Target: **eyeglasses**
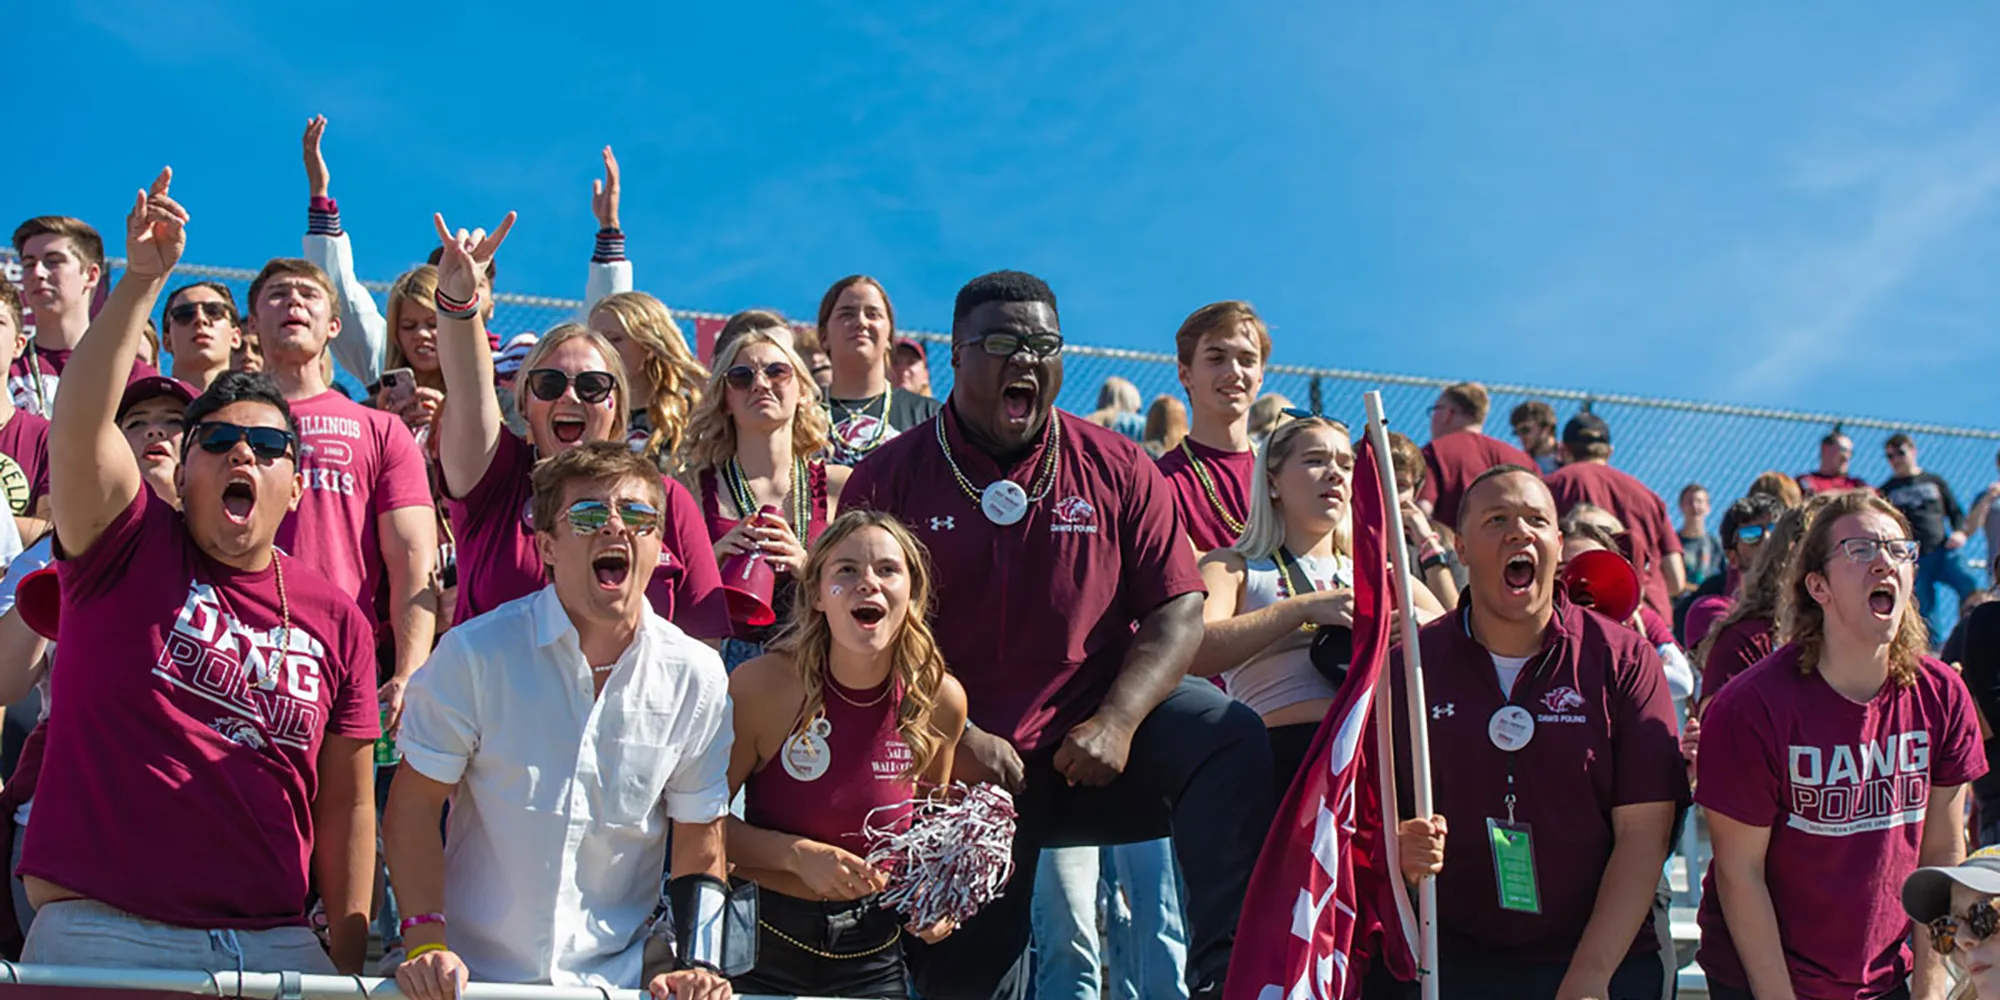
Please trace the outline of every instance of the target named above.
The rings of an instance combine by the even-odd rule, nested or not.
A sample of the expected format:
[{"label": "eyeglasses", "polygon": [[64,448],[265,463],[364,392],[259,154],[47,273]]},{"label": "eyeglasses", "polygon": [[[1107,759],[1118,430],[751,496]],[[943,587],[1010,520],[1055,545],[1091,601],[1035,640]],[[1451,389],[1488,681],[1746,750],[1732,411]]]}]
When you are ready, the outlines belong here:
[{"label": "eyeglasses", "polygon": [[1963,917],[1948,913],[1929,921],[1932,948],[1941,955],[1950,955],[1962,945],[1968,948],[1974,947],[2000,930],[2000,914],[1991,901],[1983,900],[1973,904]]},{"label": "eyeglasses", "polygon": [[1892,563],[1907,564],[1915,562],[1919,554],[1919,543],[1911,539],[1881,539],[1858,537],[1840,540],[1836,546],[1851,562],[1862,564],[1872,563],[1881,552],[1887,552]]},{"label": "eyeglasses", "polygon": [[1761,543],[1773,529],[1768,525],[1745,525],[1737,528],[1735,534],[1736,539],[1739,544],[1755,545]]},{"label": "eyeglasses", "polygon": [[1885,456],[1891,459],[1909,454],[1912,449],[1908,447],[1897,447],[1899,448],[1885,449]]},{"label": "eyeglasses", "polygon": [[1063,350],[1064,340],[1060,334],[1048,333],[1038,333],[1024,336],[1010,333],[998,333],[982,337],[979,342],[987,355],[1005,358],[1011,357],[1025,349],[1028,354],[1037,359],[1046,359],[1056,357]]},{"label": "eyeglasses", "polygon": [[262,426],[249,427],[223,422],[204,422],[197,424],[187,432],[204,451],[214,454],[227,454],[240,442],[247,441],[255,457],[261,461],[273,461],[285,456],[292,450],[296,439],[289,430]]},{"label": "eyeglasses", "polygon": [[[611,523],[613,512],[611,505],[599,500],[581,500],[570,505],[563,513],[563,518],[569,522],[573,533],[578,536],[587,536],[598,532]],[[619,501],[615,512],[623,525],[637,535],[650,535],[658,529],[662,515],[649,504],[639,501]]]},{"label": "eyeglasses", "polygon": [[533,396],[545,402],[552,402],[561,398],[573,381],[577,398],[583,403],[592,405],[599,404],[609,397],[616,385],[616,377],[610,373],[602,371],[583,371],[573,375],[556,369],[540,368],[527,372],[528,387]]},{"label": "eyeglasses", "polygon": [[201,302],[186,302],[175,305],[167,314],[170,322],[186,325],[195,322],[198,314],[212,321],[227,319],[233,319],[234,311],[227,303],[218,301],[205,301]]},{"label": "eyeglasses", "polygon": [[788,363],[780,361],[770,363],[759,368],[748,365],[737,365],[730,368],[724,373],[724,379],[729,387],[741,391],[747,391],[753,388],[760,373],[774,388],[791,380],[794,374],[792,366]]}]

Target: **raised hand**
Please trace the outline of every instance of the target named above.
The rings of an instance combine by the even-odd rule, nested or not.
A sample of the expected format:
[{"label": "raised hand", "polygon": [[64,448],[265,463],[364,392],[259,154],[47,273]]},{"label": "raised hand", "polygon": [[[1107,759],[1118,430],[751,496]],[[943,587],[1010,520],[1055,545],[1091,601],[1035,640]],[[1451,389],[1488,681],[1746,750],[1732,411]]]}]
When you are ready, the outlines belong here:
[{"label": "raised hand", "polygon": [[186,246],[185,227],[190,214],[168,195],[173,172],[166,166],[147,189],[138,193],[127,221],[126,274],[142,278],[163,278],[175,267]]},{"label": "raised hand", "polygon": [[456,301],[466,301],[486,292],[489,287],[487,269],[517,218],[517,213],[509,212],[491,234],[483,229],[451,231],[441,214],[434,214],[434,224],[443,249],[439,263],[437,287],[446,296]]},{"label": "raised hand", "polygon": [[618,163],[611,147],[608,145],[601,151],[606,175],[604,179],[593,181],[592,209],[602,229],[619,229],[620,176]]},{"label": "raised hand", "polygon": [[321,150],[321,142],[327,123],[325,116],[321,115],[308,120],[303,139],[303,157],[309,184],[309,194],[314,197],[325,197],[329,191],[329,172]]}]

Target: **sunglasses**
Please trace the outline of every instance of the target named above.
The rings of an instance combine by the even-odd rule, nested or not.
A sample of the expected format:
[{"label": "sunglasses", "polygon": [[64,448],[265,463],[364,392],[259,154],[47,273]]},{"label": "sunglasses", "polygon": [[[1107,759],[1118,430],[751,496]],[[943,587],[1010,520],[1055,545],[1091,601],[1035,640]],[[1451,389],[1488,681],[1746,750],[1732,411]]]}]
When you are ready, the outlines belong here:
[{"label": "sunglasses", "polygon": [[1844,539],[1837,543],[1837,548],[1852,562],[1862,564],[1873,562],[1885,550],[1893,564],[1907,564],[1915,562],[1919,555],[1920,543],[1911,539],[1880,539],[1856,537]]},{"label": "sunglasses", "polygon": [[792,366],[786,362],[779,361],[770,363],[759,368],[748,365],[737,365],[730,368],[724,373],[724,379],[729,387],[741,391],[748,391],[754,387],[760,373],[774,388],[791,380],[794,374]]},{"label": "sunglasses", "polygon": [[[586,536],[597,533],[611,523],[613,512],[612,506],[600,500],[583,500],[575,502],[563,512],[563,517],[570,523],[573,533],[578,536]],[[617,504],[616,515],[625,527],[637,535],[650,535],[659,528],[661,514],[649,504],[639,501],[622,501]]]},{"label": "sunglasses", "polygon": [[203,316],[212,321],[234,318],[234,310],[227,303],[215,301],[181,303],[176,305],[166,313],[170,321],[184,325],[194,323],[198,315]]},{"label": "sunglasses", "polygon": [[1772,530],[1770,525],[1745,525],[1738,528],[1735,533],[1736,539],[1739,544],[1755,545],[1761,543]]},{"label": "sunglasses", "polygon": [[197,424],[187,432],[201,449],[212,454],[225,454],[233,450],[238,443],[247,441],[255,457],[261,461],[273,461],[283,457],[292,451],[296,440],[291,432],[283,429],[261,426],[249,427],[223,422],[204,422]]},{"label": "sunglasses", "polygon": [[615,375],[602,371],[583,371],[574,375],[555,369],[539,368],[527,372],[528,388],[534,397],[547,403],[561,399],[573,381],[577,398],[583,403],[593,405],[601,403],[610,396],[616,385]]},{"label": "sunglasses", "polygon": [[1962,945],[1968,948],[1974,947],[2000,930],[2000,914],[1991,901],[1980,901],[1972,905],[1963,917],[1947,913],[1930,921],[1927,925],[1930,931],[1932,948],[1941,955],[1950,955]]},{"label": "sunglasses", "polygon": [[984,352],[991,356],[1006,358],[1011,357],[1025,349],[1028,354],[1037,359],[1048,359],[1059,355],[1064,346],[1064,339],[1060,334],[1040,333],[1025,336],[1007,333],[983,336],[979,342]]}]

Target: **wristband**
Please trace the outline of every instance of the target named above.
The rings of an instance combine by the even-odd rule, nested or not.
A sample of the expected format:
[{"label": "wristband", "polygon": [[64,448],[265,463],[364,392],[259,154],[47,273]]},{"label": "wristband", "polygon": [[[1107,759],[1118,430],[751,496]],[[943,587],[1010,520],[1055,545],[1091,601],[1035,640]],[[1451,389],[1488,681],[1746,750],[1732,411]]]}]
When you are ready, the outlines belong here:
[{"label": "wristband", "polygon": [[1435,537],[1425,539],[1418,549],[1418,555],[1420,563],[1442,555],[1444,549]]},{"label": "wristband", "polygon": [[471,299],[461,304],[449,298],[441,288],[434,293],[434,307],[440,316],[457,320],[472,319],[479,314],[480,296],[475,292]]},{"label": "wristband", "polygon": [[446,917],[440,913],[426,913],[409,916],[400,921],[399,928],[401,932],[406,933],[414,927],[430,924],[436,924],[442,926],[446,924]]},{"label": "wristband", "polygon": [[1434,569],[1448,567],[1447,559],[1441,551],[1419,561],[1419,568],[1421,573],[1427,573]]},{"label": "wristband", "polygon": [[447,946],[443,943],[429,943],[410,949],[406,952],[404,960],[408,962],[428,953],[447,951]]}]

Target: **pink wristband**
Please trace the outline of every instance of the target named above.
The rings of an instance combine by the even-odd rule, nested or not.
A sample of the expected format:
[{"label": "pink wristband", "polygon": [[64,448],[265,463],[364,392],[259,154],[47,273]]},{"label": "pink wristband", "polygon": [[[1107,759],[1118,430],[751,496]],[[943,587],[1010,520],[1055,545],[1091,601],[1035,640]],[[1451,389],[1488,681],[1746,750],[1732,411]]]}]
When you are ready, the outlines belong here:
[{"label": "pink wristband", "polygon": [[446,925],[446,917],[440,913],[426,913],[409,916],[401,920],[399,927],[400,932],[406,933],[415,927],[429,924]]}]

